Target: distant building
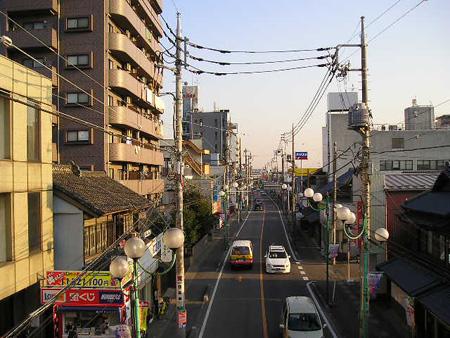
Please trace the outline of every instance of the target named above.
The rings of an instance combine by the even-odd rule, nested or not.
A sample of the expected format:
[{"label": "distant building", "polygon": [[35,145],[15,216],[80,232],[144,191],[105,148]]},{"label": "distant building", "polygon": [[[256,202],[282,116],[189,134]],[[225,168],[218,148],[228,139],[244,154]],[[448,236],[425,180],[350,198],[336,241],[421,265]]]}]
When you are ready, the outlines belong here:
[{"label": "distant building", "polygon": [[192,118],[193,122],[192,126],[193,136],[194,139],[201,138],[203,141],[203,147],[211,152],[211,158],[215,159],[217,157],[218,161],[225,161],[225,154],[227,147],[227,133],[229,114],[229,110],[218,110],[220,111],[206,112],[192,112]]},{"label": "distant building", "polygon": [[436,118],[436,128],[442,128],[440,129],[446,128],[450,128],[450,115],[443,115]]},{"label": "distant building", "polygon": [[[0,336],[22,321],[30,313],[40,306],[40,277],[45,276],[46,272],[53,269],[54,263],[52,184],[52,115],[46,111],[52,111],[51,97],[52,89],[50,80],[40,74],[2,56],[0,60],[1,75],[0,80],[0,91],[7,93],[0,96],[0,303]],[[39,322],[35,320],[31,326],[39,326]]]},{"label": "distant building", "polygon": [[405,129],[407,130],[426,130],[434,128],[434,107],[430,105],[418,105],[416,99],[412,99],[412,106],[404,109]]},{"label": "distant building", "polygon": [[183,139],[193,139],[192,128],[193,121],[192,118],[192,113],[198,111],[198,86],[192,86],[184,85],[183,88]]}]

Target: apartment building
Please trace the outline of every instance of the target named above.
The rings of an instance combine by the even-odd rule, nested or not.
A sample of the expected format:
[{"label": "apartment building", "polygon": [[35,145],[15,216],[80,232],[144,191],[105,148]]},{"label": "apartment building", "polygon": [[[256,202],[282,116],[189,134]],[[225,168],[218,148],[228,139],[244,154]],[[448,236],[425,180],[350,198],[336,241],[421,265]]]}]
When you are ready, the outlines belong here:
[{"label": "apartment building", "polygon": [[25,318],[25,316],[39,306],[40,292],[39,282],[46,272],[53,269],[53,222],[52,189],[52,116],[47,111],[51,111],[51,99],[52,87],[49,79],[0,55],[0,277],[0,335],[2,335]]},{"label": "apartment building", "polygon": [[[159,148],[159,141],[162,137],[162,123],[160,117],[164,110],[164,103],[158,95],[162,86],[162,69],[156,66],[162,59],[160,42],[163,32],[159,16],[162,11],[162,0],[41,0],[37,1],[19,0],[4,0],[0,6],[3,12],[7,13],[8,19],[2,18],[2,33],[10,37],[15,45],[36,59],[34,60],[13,46],[4,50],[7,56],[16,61],[32,68],[50,78],[53,86],[53,104],[57,110],[95,125],[84,125],[62,117],[54,120],[53,139],[54,161],[64,164],[74,160],[82,170],[105,171],[110,176],[140,194],[157,200],[163,192],[160,177],[163,156]],[[104,133],[105,128],[112,134]],[[68,80],[58,77],[57,73]]]}]

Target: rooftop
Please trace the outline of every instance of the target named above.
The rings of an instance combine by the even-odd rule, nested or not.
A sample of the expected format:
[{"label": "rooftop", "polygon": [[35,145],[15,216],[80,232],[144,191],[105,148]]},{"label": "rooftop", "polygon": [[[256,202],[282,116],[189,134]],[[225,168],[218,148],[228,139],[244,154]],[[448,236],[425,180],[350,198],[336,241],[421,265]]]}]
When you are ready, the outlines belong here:
[{"label": "rooftop", "polygon": [[74,201],[79,204],[91,214],[95,217],[115,213],[126,211],[130,211],[135,209],[139,210],[150,207],[150,201],[109,177],[103,172],[81,172],[75,164],[71,165],[59,165],[55,164],[53,167],[53,185],[55,193],[64,199],[68,199]]},{"label": "rooftop", "polygon": [[384,189],[388,191],[416,191],[431,190],[436,180],[439,175],[439,172],[435,172],[431,173],[427,172],[428,173],[390,173],[385,175],[384,184]]}]

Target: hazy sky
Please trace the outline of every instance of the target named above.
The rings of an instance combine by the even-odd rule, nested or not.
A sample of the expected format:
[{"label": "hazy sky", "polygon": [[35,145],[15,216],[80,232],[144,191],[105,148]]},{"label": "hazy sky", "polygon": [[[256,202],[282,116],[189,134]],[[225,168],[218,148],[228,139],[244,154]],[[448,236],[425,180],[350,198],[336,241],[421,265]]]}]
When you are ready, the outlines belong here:
[{"label": "hazy sky", "polygon": [[[396,2],[393,8],[367,29],[368,40],[421,1],[419,0],[280,0],[274,1],[252,0],[165,0],[163,15],[171,26],[175,27],[175,4],[182,15],[183,34],[194,43],[224,49],[305,49],[332,46],[347,42],[357,28],[360,16],[365,15],[367,24]],[[410,105],[412,98],[416,97],[419,104],[438,104],[450,98],[450,42],[450,0],[428,0],[370,43],[368,48],[369,96],[375,123],[403,123],[403,109]],[[218,77],[207,75],[193,75],[184,70],[184,81],[199,85],[199,105],[205,110],[212,110],[215,103],[218,108],[230,109],[232,121],[238,123],[244,146],[252,151],[256,165],[261,166],[271,158],[280,138],[280,133],[289,130],[294,122],[298,121],[310,102],[326,70],[322,67],[280,73]],[[320,166],[322,157],[322,137],[321,128],[325,122],[326,100],[326,95],[296,140],[296,150],[309,151],[310,161],[304,161],[303,165],[313,167]],[[236,61],[253,61],[295,58],[314,54],[280,54],[260,55],[220,54],[190,48],[191,55],[217,60]],[[202,63],[194,63],[198,68],[217,71],[258,70],[305,65],[305,61],[275,65],[226,67]],[[166,137],[171,137],[173,111],[171,99],[167,99],[164,120],[166,128]],[[347,91],[360,89],[360,73],[350,73],[347,83]],[[174,75],[165,71],[164,91],[174,91]],[[450,101],[435,109],[436,116],[450,112]],[[359,67],[359,50],[350,60],[354,67]],[[333,81],[328,91],[338,91],[337,81]],[[355,50],[349,49],[343,52],[344,57]],[[340,89],[345,90],[345,83],[339,83]],[[357,43],[360,37],[355,37],[352,43]],[[165,47],[170,43],[164,40]]]}]

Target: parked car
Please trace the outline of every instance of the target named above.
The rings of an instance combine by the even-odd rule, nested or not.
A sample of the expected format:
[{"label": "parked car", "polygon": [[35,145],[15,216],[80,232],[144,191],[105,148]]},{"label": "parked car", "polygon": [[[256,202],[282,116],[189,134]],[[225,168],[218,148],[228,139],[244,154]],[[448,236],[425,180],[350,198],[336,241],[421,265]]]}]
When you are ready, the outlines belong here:
[{"label": "parked car", "polygon": [[316,307],[311,298],[303,296],[291,296],[286,298],[283,307],[280,326],[281,334],[282,338],[319,338],[323,337],[323,328],[326,328],[322,324]]},{"label": "parked car", "polygon": [[267,252],[265,256],[265,264],[267,273],[274,273],[278,272],[285,273],[290,273],[291,270],[290,257],[287,253],[284,247],[280,245],[270,245]]},{"label": "parked car", "polygon": [[251,268],[253,264],[253,246],[251,240],[235,240],[231,247],[230,257],[229,261],[232,268],[240,266],[243,266]]}]

